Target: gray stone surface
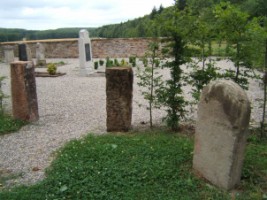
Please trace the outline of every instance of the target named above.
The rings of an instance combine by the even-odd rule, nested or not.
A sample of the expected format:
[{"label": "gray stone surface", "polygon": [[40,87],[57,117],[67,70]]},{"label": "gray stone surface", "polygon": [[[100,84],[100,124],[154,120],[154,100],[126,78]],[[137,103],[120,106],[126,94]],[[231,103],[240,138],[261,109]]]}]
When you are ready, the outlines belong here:
[{"label": "gray stone surface", "polygon": [[43,44],[41,43],[37,43],[36,46],[36,65],[39,66],[46,66],[45,52],[45,48]]},{"label": "gray stone surface", "polygon": [[13,46],[6,46],[5,45],[4,50],[5,63],[9,64],[10,63],[14,61],[15,59],[14,54],[14,50]]},{"label": "gray stone surface", "polygon": [[195,143],[193,162],[193,168],[202,176],[214,184],[225,189],[231,189],[237,185],[240,181],[241,174],[244,157],[244,153],[248,132],[248,128],[250,117],[250,103],[244,90],[235,83],[231,81],[223,80],[218,80],[211,83],[203,89],[198,109],[198,117],[196,126]]},{"label": "gray stone surface", "polygon": [[78,40],[79,46],[79,56],[80,70],[80,74],[81,76],[85,76],[94,72],[92,56],[92,46],[88,31],[83,29],[84,30],[80,30],[79,35],[79,42]]}]

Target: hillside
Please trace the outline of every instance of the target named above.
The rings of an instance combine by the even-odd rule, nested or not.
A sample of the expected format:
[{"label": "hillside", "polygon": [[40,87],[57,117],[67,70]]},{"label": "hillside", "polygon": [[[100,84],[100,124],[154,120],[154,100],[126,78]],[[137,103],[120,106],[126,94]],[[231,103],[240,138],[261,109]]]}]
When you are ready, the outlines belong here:
[{"label": "hillside", "polygon": [[[173,7],[163,8],[161,5],[158,9],[154,7],[150,13],[142,17],[131,20],[117,24],[107,25],[97,28],[86,28],[90,33],[91,37],[117,38],[119,37],[123,38],[136,37],[148,37],[167,36],[161,29],[161,25],[158,21],[159,17],[161,20],[168,21],[172,16],[172,11]],[[25,38],[29,40],[48,39],[67,38],[77,38],[79,33],[80,27],[74,28],[61,28],[53,30],[48,30],[40,31],[34,30],[16,29],[12,29],[0,28],[0,42],[9,41],[16,41],[21,40]],[[230,0],[230,2],[237,5],[242,10],[249,13],[251,17],[258,16],[267,16],[267,0]],[[187,0],[186,3],[190,8],[193,14],[197,14],[202,12],[203,10],[208,9],[212,7],[216,4],[220,2],[219,0]]]}]

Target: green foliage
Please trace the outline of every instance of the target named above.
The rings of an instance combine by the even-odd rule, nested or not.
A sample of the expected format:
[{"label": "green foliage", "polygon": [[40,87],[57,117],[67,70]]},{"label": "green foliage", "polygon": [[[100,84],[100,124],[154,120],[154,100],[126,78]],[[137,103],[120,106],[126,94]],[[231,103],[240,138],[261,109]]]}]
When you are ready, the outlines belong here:
[{"label": "green foliage", "polygon": [[99,65],[100,64],[96,61],[95,63],[94,61],[94,69],[97,70]]},{"label": "green foliage", "polygon": [[100,67],[101,66],[105,65],[104,64],[104,61],[103,60],[99,60]]},{"label": "green foliage", "polygon": [[55,75],[57,71],[57,67],[55,63],[49,63],[47,66],[47,72],[51,75]]},{"label": "green foliage", "polygon": [[136,56],[130,56],[129,59],[129,63],[133,66],[131,67],[136,67]]},{"label": "green foliage", "polygon": [[59,150],[56,158],[46,173],[47,177],[41,182],[35,185],[27,187],[23,186],[9,190],[8,189],[0,191],[0,199],[10,200],[47,199],[174,199],[217,199],[221,200],[234,199],[243,200],[248,199],[264,199],[266,195],[266,189],[267,173],[266,169],[267,161],[267,145],[266,141],[260,140],[256,140],[253,136],[249,138],[244,163],[240,188],[233,193],[220,190],[206,181],[196,177],[192,170],[192,161],[193,141],[183,136],[171,135],[161,131],[155,131],[146,133],[120,136],[108,135],[96,136],[90,135],[81,140],[75,140],[70,142],[63,148]]},{"label": "green foliage", "polygon": [[129,199],[171,199],[175,197],[175,199],[230,199],[230,195],[211,186],[195,177],[191,169],[193,145],[191,140],[187,138],[151,132],[150,134],[140,134],[128,136],[116,136],[112,135],[96,136],[91,135],[81,140],[76,140],[72,141],[60,150],[56,159],[47,171],[47,178],[39,184],[28,187],[23,186],[9,191],[4,191],[0,192],[0,198],[5,200],[14,199],[26,200],[31,199]]},{"label": "green foliage", "polygon": [[159,58],[161,54],[159,50],[159,44],[157,43],[150,43],[149,45],[149,49],[146,53],[143,59],[143,68],[138,67],[137,77],[139,78],[138,85],[143,88],[142,93],[144,97],[144,99],[148,101],[148,107],[150,119],[150,128],[154,127],[153,126],[153,116],[152,112],[153,108],[160,108],[160,105],[158,99],[158,93],[163,84],[162,77],[157,71],[157,70],[160,66],[161,62]]},{"label": "green foliage", "polygon": [[117,58],[115,58],[114,61],[114,66],[120,66],[120,64]]},{"label": "green foliage", "polygon": [[[156,37],[160,36],[162,37],[170,35],[162,26],[155,25],[158,19],[158,18],[162,18],[166,21],[172,20],[174,16],[173,14],[174,6],[163,8],[162,5],[158,9],[154,7],[151,13],[142,17],[116,24],[108,25],[96,28],[86,28],[89,32],[91,37],[119,38],[140,37]],[[19,29],[8,29],[0,28],[0,42],[11,41],[18,41],[23,39],[21,38],[26,38],[29,40],[45,39],[68,38],[77,38],[80,30],[85,28],[63,28],[52,30],[46,30],[42,31]],[[259,17],[266,16],[267,10],[267,0],[230,0],[229,2],[233,4],[237,7],[243,12],[248,12],[253,18],[254,16]],[[193,15],[197,16],[206,15],[210,12],[212,7],[222,1],[216,0],[188,0],[186,1],[182,0],[179,6],[191,9]],[[213,18],[211,17],[207,18],[207,21]],[[174,2],[178,2],[177,0]]]},{"label": "green foliage", "polygon": [[11,117],[2,113],[0,113],[0,135],[6,134],[12,132],[18,131],[20,128],[26,124],[26,122],[19,120],[14,119]]},{"label": "green foliage", "polygon": [[[248,89],[248,78],[253,77],[249,73],[252,68],[253,61],[252,56],[255,55],[255,46],[251,45],[251,42],[253,39],[251,32],[256,30],[256,27],[260,25],[254,20],[249,20],[249,15],[229,3],[221,3],[215,7],[214,13],[217,20],[217,29],[220,33],[220,37],[227,42],[229,46],[228,55],[230,59],[234,62],[236,70],[234,75],[230,70],[225,76],[232,79],[242,87],[245,89]],[[229,50],[234,49],[231,51]]]},{"label": "green foliage", "polygon": [[113,60],[108,57],[106,59],[106,68],[114,66]]},{"label": "green foliage", "polygon": [[189,61],[187,54],[187,47],[188,41],[186,35],[191,31],[189,27],[185,25],[192,20],[190,16],[186,15],[186,10],[181,10],[177,9],[182,6],[184,2],[179,7],[179,1],[175,3],[178,4],[173,11],[174,18],[170,21],[165,22],[161,19],[160,23],[163,23],[166,32],[170,33],[171,41],[169,46],[171,51],[166,51],[163,53],[167,53],[175,59],[172,61],[167,61],[165,67],[168,67],[170,69],[171,79],[166,81],[165,85],[162,88],[159,93],[159,101],[166,107],[167,111],[167,115],[165,119],[168,127],[169,127],[174,131],[178,131],[180,121],[185,115],[185,109],[186,101],[184,100],[182,88],[182,71],[181,66]]},{"label": "green foliage", "polygon": [[124,67],[129,65],[128,62],[127,62],[123,59],[122,59],[119,65],[119,66]]},{"label": "green foliage", "polygon": [[198,63],[190,63],[188,67],[192,70],[189,74],[186,74],[184,78],[187,83],[189,83],[192,87],[192,92],[191,92],[193,99],[197,102],[199,101],[201,92],[204,86],[205,86],[212,80],[214,80],[222,76],[218,73],[219,69],[214,66],[215,65],[214,62],[211,61],[211,62],[205,64],[204,69],[202,66],[201,69],[198,65]]}]

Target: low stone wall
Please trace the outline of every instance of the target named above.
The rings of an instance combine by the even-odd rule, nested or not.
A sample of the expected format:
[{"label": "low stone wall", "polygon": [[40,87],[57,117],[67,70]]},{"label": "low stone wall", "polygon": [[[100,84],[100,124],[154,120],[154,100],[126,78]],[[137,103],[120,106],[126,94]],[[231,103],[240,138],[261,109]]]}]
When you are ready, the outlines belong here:
[{"label": "low stone wall", "polygon": [[[91,40],[92,44],[92,50],[94,58],[104,58],[108,57],[115,58],[129,57],[134,55],[140,57],[144,55],[147,50],[149,43],[153,41],[160,41],[160,38],[110,38],[112,39],[106,38],[101,39],[97,38],[94,38]],[[31,50],[33,58],[37,57],[36,56],[36,45],[38,42],[44,44],[45,50],[46,58],[78,58],[78,38],[72,38],[68,39],[62,39],[44,40],[24,41],[10,42],[6,42],[0,43],[0,59],[3,54],[3,47],[9,45],[14,46],[15,56],[18,56],[18,43],[24,43],[28,44]]]}]

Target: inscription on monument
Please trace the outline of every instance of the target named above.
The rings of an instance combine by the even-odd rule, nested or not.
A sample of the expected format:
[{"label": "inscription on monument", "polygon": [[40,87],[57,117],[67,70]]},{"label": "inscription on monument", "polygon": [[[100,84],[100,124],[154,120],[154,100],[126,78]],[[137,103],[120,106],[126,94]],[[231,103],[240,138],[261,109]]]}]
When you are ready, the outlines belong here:
[{"label": "inscription on monument", "polygon": [[90,49],[90,45],[91,44],[87,43],[86,42],[85,47],[86,61],[91,61],[91,54]]}]

